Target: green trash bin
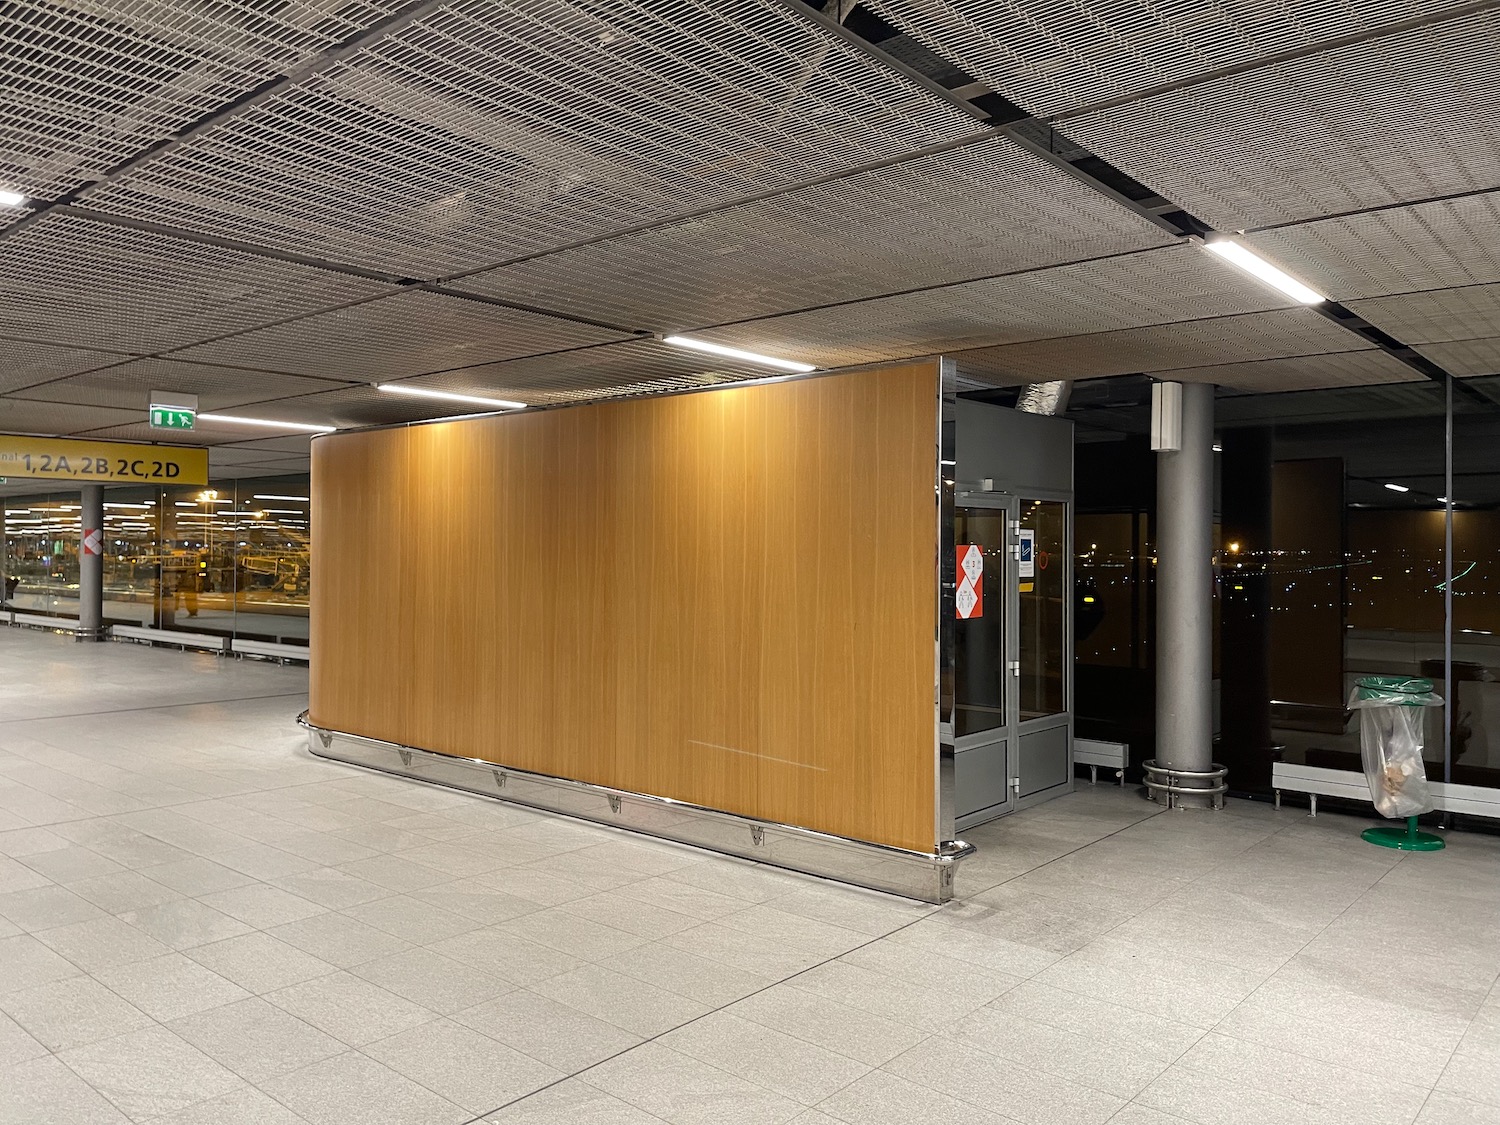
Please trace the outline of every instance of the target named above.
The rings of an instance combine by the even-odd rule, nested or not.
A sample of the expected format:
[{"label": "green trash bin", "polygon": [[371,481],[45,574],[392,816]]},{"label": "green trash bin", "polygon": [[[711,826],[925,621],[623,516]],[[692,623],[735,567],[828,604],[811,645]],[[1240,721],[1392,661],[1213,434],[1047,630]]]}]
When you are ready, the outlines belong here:
[{"label": "green trash bin", "polygon": [[1417,816],[1434,808],[1423,762],[1422,708],[1444,705],[1429,679],[1399,676],[1371,676],[1358,679],[1347,706],[1359,712],[1362,758],[1374,806],[1382,816],[1407,819],[1405,828],[1379,827],[1366,830],[1362,836],[1373,844],[1405,850],[1439,850],[1445,845],[1440,837],[1417,830]]}]

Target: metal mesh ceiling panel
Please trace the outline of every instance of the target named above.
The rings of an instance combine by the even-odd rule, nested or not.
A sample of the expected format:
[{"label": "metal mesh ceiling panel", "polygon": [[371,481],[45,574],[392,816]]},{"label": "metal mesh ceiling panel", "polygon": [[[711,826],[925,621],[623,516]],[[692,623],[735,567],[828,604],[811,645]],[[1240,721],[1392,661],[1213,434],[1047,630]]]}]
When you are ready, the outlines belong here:
[{"label": "metal mesh ceiling panel", "polygon": [[0,393],[119,362],[123,357],[116,354],[10,339],[0,339]]},{"label": "metal mesh ceiling panel", "polygon": [[1177,324],[1168,324],[1068,338],[1028,342],[955,354],[961,375],[1001,386],[1036,380],[1087,378],[1348,351],[1358,337],[1315,312],[1300,308]]},{"label": "metal mesh ceiling panel", "polygon": [[827,366],[864,363],[1037,338],[1078,335],[1140,325],[1198,319],[1283,307],[1292,302],[1194,246],[1180,246],[1116,258],[731,325],[698,333],[705,338],[760,353]]},{"label": "metal mesh ceiling panel", "polygon": [[125,351],[150,352],[169,349],[394,290],[379,283],[62,214],[50,214],[0,243],[0,331]]},{"label": "metal mesh ceiling panel", "polygon": [[906,289],[1025,269],[1171,243],[1171,235],[1008,142],[997,140],[800,191],[462,279],[465,289],[661,331],[724,322]]},{"label": "metal mesh ceiling panel", "polygon": [[1264,226],[1496,187],[1500,182],[1500,129],[1496,128],[1495,90],[1500,88],[1500,13],[1492,11],[1238,75],[1067,122],[1065,132],[1147,185],[1222,230]]},{"label": "metal mesh ceiling panel", "polygon": [[437,389],[512,399],[538,404],[632,394],[654,393],[761,377],[777,373],[763,366],[733,361],[648,340],[638,340],[609,346],[493,364],[423,378],[413,383]]},{"label": "metal mesh ceiling panel", "polygon": [[1186,79],[1459,5],[1461,0],[1311,0],[1287,4],[1260,2],[1220,4],[1134,1],[1100,4],[1074,0],[867,0],[894,26],[1035,114],[1046,115]]},{"label": "metal mesh ceiling panel", "polygon": [[402,0],[283,0],[275,3],[214,0],[6,0],[0,3],[0,182],[13,181],[17,189],[36,197],[50,197],[92,180],[111,167],[166,138],[273,77],[285,73],[406,4]]},{"label": "metal mesh ceiling panel", "polygon": [[358,381],[398,377],[617,340],[621,334],[568,321],[421,291],[409,292],[191,348],[178,353],[180,358]]},{"label": "metal mesh ceiling panel", "polygon": [[1492,338],[1447,342],[1420,345],[1415,349],[1453,375],[1462,377],[1483,376],[1500,374],[1500,336]]},{"label": "metal mesh ceiling panel", "polygon": [[148,358],[48,383],[18,393],[22,397],[135,410],[144,418],[151,390],[198,395],[201,410],[212,412],[229,407],[327,390],[331,386],[327,381],[277,373]]},{"label": "metal mesh ceiling panel", "polygon": [[1246,392],[1265,393],[1417,381],[1425,379],[1422,374],[1388,353],[1381,351],[1353,351],[1348,352],[1265,360],[1153,372],[1154,377],[1167,381],[1206,382]]},{"label": "metal mesh ceiling panel", "polygon": [[1313,222],[1249,235],[1247,240],[1281,266],[1339,300],[1343,300],[1500,281],[1500,192]]},{"label": "metal mesh ceiling panel", "polygon": [[1500,336],[1500,283],[1422,293],[1406,294],[1353,302],[1350,307],[1373,324],[1407,344],[1430,343]]},{"label": "metal mesh ceiling panel", "polygon": [[256,413],[282,420],[347,428],[440,418],[471,412],[472,408],[450,402],[428,401],[384,393],[369,386],[354,386],[325,391],[256,408]]},{"label": "metal mesh ceiling panel", "polygon": [[140,416],[137,412],[61,403],[29,401],[7,396],[0,398],[0,432],[34,434],[68,434],[133,420]]},{"label": "metal mesh ceiling panel", "polygon": [[973,131],[976,122],[774,4],[708,5],[692,0],[459,0],[91,197],[93,204],[262,244],[429,277],[489,264],[905,153]]}]

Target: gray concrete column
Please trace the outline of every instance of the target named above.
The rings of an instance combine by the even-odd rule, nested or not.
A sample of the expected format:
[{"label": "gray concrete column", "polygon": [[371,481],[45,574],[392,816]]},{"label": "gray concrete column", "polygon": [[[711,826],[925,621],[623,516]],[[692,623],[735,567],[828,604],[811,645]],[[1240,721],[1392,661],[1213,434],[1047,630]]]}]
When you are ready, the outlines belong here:
[{"label": "gray concrete column", "polygon": [[80,606],[77,639],[81,641],[95,641],[103,639],[103,552],[104,548],[103,485],[90,484],[81,487],[81,533],[79,555]]},{"label": "gray concrete column", "polygon": [[1156,761],[1161,766],[1193,771],[1212,769],[1212,642],[1213,422],[1214,386],[1189,383],[1182,385],[1182,431],[1180,451],[1158,452],[1156,552]]}]

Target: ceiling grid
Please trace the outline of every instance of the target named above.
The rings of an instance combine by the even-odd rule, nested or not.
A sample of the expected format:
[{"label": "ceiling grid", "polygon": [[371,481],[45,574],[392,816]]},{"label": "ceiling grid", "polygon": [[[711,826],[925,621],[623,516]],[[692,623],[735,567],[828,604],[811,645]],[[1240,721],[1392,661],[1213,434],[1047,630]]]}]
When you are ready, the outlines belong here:
[{"label": "ceiling grid", "polygon": [[[1204,254],[1172,231],[1245,230],[1245,243],[1428,361],[1468,377],[1500,371],[1500,51],[1500,15],[1469,0],[1299,0],[1206,6],[1184,0],[866,0],[837,7],[840,17],[877,16],[896,38],[864,41],[813,2],[660,0],[178,0],[0,0],[0,189],[30,200],[0,207],[0,428],[154,440],[142,417],[150,389],[198,394],[202,408],[341,427],[445,416],[457,405],[380,394],[380,380],[541,404],[684,390],[765,376],[767,367],[670,348],[649,334],[679,333],[827,367],[949,353],[977,386],[1146,373],[1258,392],[1396,384],[1422,375],[1377,335],[1363,338]],[[304,467],[306,436],[249,440],[241,427],[205,425],[188,440],[225,449],[226,465]],[[984,126],[982,89],[1013,103]]]}]

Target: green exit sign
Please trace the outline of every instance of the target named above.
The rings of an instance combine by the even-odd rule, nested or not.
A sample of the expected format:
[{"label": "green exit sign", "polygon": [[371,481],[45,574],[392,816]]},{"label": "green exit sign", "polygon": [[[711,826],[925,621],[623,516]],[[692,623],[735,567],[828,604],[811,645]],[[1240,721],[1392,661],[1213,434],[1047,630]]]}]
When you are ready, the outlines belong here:
[{"label": "green exit sign", "polygon": [[152,428],[183,430],[193,430],[195,423],[195,411],[174,407],[153,406],[150,410],[150,424]]}]

